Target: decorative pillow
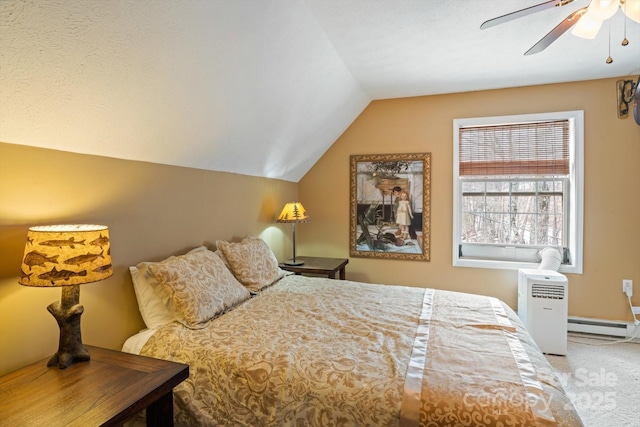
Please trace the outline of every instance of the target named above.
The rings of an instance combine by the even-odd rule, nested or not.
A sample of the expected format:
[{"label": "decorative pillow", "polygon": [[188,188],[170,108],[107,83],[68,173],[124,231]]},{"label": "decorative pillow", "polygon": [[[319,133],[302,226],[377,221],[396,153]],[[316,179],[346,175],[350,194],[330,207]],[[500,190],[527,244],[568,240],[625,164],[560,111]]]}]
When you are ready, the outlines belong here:
[{"label": "decorative pillow", "polygon": [[217,250],[221,251],[229,266],[234,276],[246,287],[250,290],[256,292],[272,284],[289,273],[279,268],[277,259],[267,244],[261,239],[257,237],[249,236],[238,243],[234,243],[223,241],[216,241]]},{"label": "decorative pillow", "polygon": [[206,322],[249,298],[250,294],[233,276],[219,257],[209,250],[190,253],[149,266],[149,270],[159,283],[157,290],[163,300],[168,301],[176,319],[189,328],[198,329],[203,328]]},{"label": "decorative pillow", "polygon": [[[159,262],[142,262],[134,266],[129,267],[140,312],[144,322],[147,328],[156,328],[173,321],[174,317],[169,306],[165,304],[156,290],[158,283],[154,276],[149,272],[148,267]],[[187,253],[192,253],[204,250],[209,250],[204,246],[200,246]],[[174,258],[173,256],[167,259]]]}]

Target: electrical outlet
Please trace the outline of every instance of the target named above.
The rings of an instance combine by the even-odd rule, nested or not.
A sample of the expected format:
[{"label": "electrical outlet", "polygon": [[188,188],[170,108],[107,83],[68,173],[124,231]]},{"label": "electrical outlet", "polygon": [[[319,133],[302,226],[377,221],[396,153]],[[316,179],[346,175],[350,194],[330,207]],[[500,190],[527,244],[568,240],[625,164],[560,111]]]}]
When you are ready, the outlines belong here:
[{"label": "electrical outlet", "polygon": [[632,311],[634,315],[640,314],[640,307],[632,307]]},{"label": "electrical outlet", "polygon": [[623,293],[625,293],[628,297],[632,297],[633,293],[633,281],[629,279],[623,279],[622,284]]}]

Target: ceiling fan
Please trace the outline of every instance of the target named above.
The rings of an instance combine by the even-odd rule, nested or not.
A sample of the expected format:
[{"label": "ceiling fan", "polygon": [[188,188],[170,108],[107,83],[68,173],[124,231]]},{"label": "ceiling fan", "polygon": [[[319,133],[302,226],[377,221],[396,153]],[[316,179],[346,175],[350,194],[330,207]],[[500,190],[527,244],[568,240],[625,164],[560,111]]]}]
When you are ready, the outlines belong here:
[{"label": "ceiling fan", "polygon": [[[587,6],[578,9],[570,14],[554,28],[527,51],[523,55],[530,55],[538,53],[544,50],[568,30],[576,25],[573,34],[584,38],[594,38],[603,22],[611,17],[617,12],[618,8],[622,8],[625,15],[635,21],[640,23],[640,0],[591,0]],[[573,2],[575,0],[549,0],[542,3],[488,20],[481,24],[480,29],[485,29],[555,7],[561,7]],[[623,45],[629,44],[625,37]],[[612,58],[608,58],[607,63],[612,62]]]}]

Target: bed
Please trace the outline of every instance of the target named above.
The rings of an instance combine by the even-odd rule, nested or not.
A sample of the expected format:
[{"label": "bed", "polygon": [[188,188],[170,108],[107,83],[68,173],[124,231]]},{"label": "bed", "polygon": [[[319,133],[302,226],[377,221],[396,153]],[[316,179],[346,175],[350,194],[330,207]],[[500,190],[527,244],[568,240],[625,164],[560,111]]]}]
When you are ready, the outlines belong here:
[{"label": "bed", "polygon": [[513,311],[496,298],[441,290],[373,284],[291,275],[278,268],[276,259],[261,239],[249,237],[238,243],[218,242],[216,252],[203,248],[156,263],[141,263],[131,269],[141,314],[148,328],[128,339],[122,350],[190,365],[190,377],[174,390],[175,421],[180,424],[195,426],[577,426],[583,425],[550,366]]}]

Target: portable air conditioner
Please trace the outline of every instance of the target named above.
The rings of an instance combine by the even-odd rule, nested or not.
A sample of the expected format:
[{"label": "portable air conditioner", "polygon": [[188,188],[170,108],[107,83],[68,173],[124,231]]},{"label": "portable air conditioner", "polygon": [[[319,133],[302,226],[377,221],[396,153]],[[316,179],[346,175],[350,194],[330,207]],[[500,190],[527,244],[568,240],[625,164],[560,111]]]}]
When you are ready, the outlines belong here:
[{"label": "portable air conditioner", "polygon": [[518,273],[518,315],[543,353],[558,355],[566,355],[567,347],[568,301],[568,282],[566,276],[551,270],[520,269]]}]

